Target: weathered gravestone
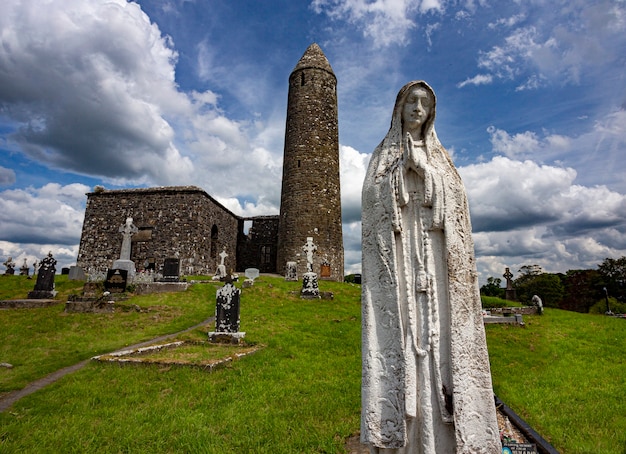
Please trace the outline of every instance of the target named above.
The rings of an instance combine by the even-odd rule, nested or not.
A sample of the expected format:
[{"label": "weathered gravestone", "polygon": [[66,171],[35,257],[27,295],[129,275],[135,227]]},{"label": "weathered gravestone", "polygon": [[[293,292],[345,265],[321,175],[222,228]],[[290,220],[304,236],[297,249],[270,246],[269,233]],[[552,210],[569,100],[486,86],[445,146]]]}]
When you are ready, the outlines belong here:
[{"label": "weathered gravestone", "polygon": [[14,275],[15,271],[15,267],[16,265],[11,256],[7,257],[9,258],[2,264],[6,267],[5,275]]},{"label": "weathered gravestone", "polygon": [[119,227],[119,231],[123,237],[119,260],[113,261],[112,269],[123,269],[127,271],[127,279],[131,281],[133,280],[136,272],[135,263],[130,259],[131,255],[132,236],[140,230],[133,224],[133,217],[128,217],[124,225]]},{"label": "weathered gravestone", "polygon": [[164,260],[163,273],[162,271],[163,277],[160,281],[167,282],[180,282],[180,260],[177,258],[167,258]]},{"label": "weathered gravestone", "polygon": [[243,272],[247,279],[243,282],[242,288],[248,288],[252,286],[253,286],[254,282],[255,279],[259,277],[260,273],[259,269],[255,268],[248,268]]},{"label": "weathered gravestone", "polygon": [[53,257],[52,252],[49,252],[48,256],[41,260],[36,283],[33,291],[29,292],[28,297],[30,299],[47,299],[54,298],[56,291],[54,291],[54,278],[56,270],[55,266],[57,262]]},{"label": "weathered gravestone", "polygon": [[543,313],[543,304],[541,298],[537,295],[533,295],[531,302],[533,306],[537,307],[537,311],[538,315],[542,315]]},{"label": "weathered gravestone", "polygon": [[320,277],[323,279],[332,277],[331,276],[331,266],[329,262],[325,261],[321,264],[320,269]]},{"label": "weathered gravestone", "polygon": [[293,261],[290,261],[286,263],[285,274],[285,280],[288,281],[298,281],[297,266],[297,262]]},{"label": "weathered gravestone", "polygon": [[209,332],[209,339],[211,342],[232,343],[239,343],[241,339],[245,336],[245,332],[239,332],[240,322],[240,302],[241,290],[237,288],[233,285],[231,280],[227,280],[224,286],[218,290],[216,295],[215,332]]},{"label": "weathered gravestone", "polygon": [[212,279],[215,280],[219,280],[223,281],[226,278],[227,274],[225,263],[225,260],[228,255],[225,251],[224,249],[219,255],[221,261],[217,268],[216,272]]},{"label": "weathered gravestone", "polygon": [[24,258],[23,264],[21,268],[20,269],[20,275],[25,276],[29,276],[29,268],[27,262],[27,258]]},{"label": "weathered gravestone", "polygon": [[398,94],[389,131],[372,155],[365,178],[362,194],[362,328],[363,336],[361,440],[375,452],[414,453],[424,454],[501,453],[501,447],[484,330],[467,197],[462,181],[449,156],[439,141],[433,127],[436,101],[433,90],[423,81],[414,81],[404,86]]},{"label": "weathered gravestone", "polygon": [[506,300],[515,301],[517,300],[516,294],[516,290],[513,286],[513,280],[512,282],[513,275],[508,267],[506,267],[503,276],[506,280],[505,298]]},{"label": "weathered gravestone", "polygon": [[85,281],[87,278],[84,271],[81,267],[77,266],[71,266],[69,272],[68,279],[71,280]]},{"label": "weathered gravestone", "polygon": [[308,299],[315,299],[320,298],[320,294],[318,284],[318,279],[317,274],[313,272],[313,253],[317,250],[317,246],[313,242],[313,237],[307,237],[307,242],[303,247],[304,252],[306,253],[307,261],[307,272],[303,276],[302,283],[301,298]]},{"label": "weathered gravestone", "polygon": [[128,280],[128,270],[124,269],[109,269],[107,272],[107,276],[104,282],[104,286],[105,290],[114,293],[122,293],[126,291]]}]

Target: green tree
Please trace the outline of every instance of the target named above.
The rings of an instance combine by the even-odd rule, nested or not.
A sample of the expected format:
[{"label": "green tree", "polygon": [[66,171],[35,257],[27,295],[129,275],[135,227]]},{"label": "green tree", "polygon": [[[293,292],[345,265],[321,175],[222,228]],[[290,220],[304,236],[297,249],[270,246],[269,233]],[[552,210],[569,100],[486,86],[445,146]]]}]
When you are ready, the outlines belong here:
[{"label": "green tree", "polygon": [[586,313],[600,299],[604,297],[602,275],[596,270],[587,269],[585,270],[568,270],[562,279],[565,291],[563,299],[559,305],[561,309],[569,310]]},{"label": "green tree", "polygon": [[615,297],[618,301],[625,302],[626,300],[626,257],[622,257],[618,259],[606,258],[598,267],[598,271],[602,277],[603,285],[607,289],[609,296]]},{"label": "green tree", "polygon": [[502,289],[501,286],[502,281],[500,278],[488,277],[487,280],[487,284],[480,287],[480,293],[485,296],[491,296],[500,297],[500,298],[504,297],[505,289]]},{"label": "green tree", "polygon": [[559,303],[562,299],[564,294],[564,287],[558,275],[550,273],[544,273],[536,274],[536,269],[529,273],[523,274],[516,279],[513,283],[517,293],[518,300],[526,304],[530,304],[533,295],[538,295],[542,300],[544,307],[558,307]]}]

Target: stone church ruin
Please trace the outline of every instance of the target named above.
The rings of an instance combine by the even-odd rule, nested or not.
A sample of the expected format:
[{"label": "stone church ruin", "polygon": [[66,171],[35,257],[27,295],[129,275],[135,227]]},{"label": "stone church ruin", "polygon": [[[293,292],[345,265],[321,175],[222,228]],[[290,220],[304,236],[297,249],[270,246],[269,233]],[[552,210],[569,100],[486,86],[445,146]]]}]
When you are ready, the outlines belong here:
[{"label": "stone church ruin", "polygon": [[[307,260],[301,249],[309,236],[318,246],[314,270],[323,279],[343,281],[344,257],[341,224],[341,205],[339,179],[339,151],[337,117],[336,78],[328,61],[317,44],[311,44],[290,75],[286,127],[280,215],[242,217],[233,213],[198,186],[183,186],[112,190],[97,187],[88,194],[77,265],[88,272],[102,272],[107,270],[119,256],[123,238],[119,230],[129,217],[138,230],[132,236],[130,257],[139,272],[146,270],[160,271],[167,259],[178,258],[181,273],[189,275],[212,275],[220,263],[220,254],[223,250],[228,256],[225,265],[228,271],[241,271],[247,268],[257,268],[261,272],[285,273],[286,263],[295,263],[300,274],[306,272]],[[244,234],[244,226],[250,228]]]}]

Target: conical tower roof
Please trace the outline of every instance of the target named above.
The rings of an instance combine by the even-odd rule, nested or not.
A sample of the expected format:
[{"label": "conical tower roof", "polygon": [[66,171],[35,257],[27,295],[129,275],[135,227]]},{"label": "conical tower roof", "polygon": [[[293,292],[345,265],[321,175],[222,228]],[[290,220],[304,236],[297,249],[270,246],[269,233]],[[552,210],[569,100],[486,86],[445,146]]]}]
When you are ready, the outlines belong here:
[{"label": "conical tower roof", "polygon": [[292,74],[297,71],[308,68],[316,68],[324,70],[334,75],[332,68],[328,60],[318,44],[312,43],[307,49],[297,64],[292,72]]}]

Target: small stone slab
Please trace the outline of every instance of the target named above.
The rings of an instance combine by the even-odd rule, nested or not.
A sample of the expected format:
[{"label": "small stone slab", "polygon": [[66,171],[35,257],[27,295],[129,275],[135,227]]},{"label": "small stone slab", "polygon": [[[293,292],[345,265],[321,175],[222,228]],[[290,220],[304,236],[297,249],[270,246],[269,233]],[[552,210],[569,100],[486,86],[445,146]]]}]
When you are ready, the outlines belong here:
[{"label": "small stone slab", "polygon": [[253,280],[259,277],[260,273],[259,269],[255,268],[247,268],[244,273],[245,276],[249,279]]},{"label": "small stone slab", "polygon": [[522,314],[516,314],[513,316],[495,316],[489,315],[483,316],[483,320],[485,324],[515,324],[524,325],[523,318]]},{"label": "small stone slab", "polygon": [[240,344],[245,336],[246,332],[238,332],[234,333],[226,332],[209,332],[208,335],[209,341],[213,343],[230,344]]},{"label": "small stone slab", "polygon": [[538,454],[537,448],[536,444],[530,443],[522,443],[518,444],[503,444],[502,454]]}]

